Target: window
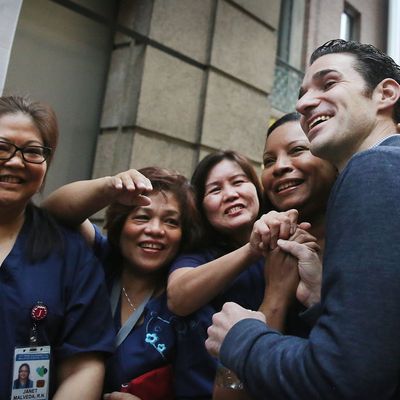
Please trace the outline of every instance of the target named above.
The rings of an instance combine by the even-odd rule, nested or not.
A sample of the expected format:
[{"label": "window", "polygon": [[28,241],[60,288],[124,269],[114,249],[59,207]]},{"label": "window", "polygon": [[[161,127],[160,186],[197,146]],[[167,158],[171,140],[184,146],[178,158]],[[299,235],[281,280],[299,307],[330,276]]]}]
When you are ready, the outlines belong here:
[{"label": "window", "polygon": [[289,112],[293,111],[297,100],[298,90],[303,78],[303,50],[304,28],[306,5],[306,0],[282,0],[281,4],[280,19],[278,35],[278,42],[277,57],[275,69],[274,85],[271,97],[272,106],[278,110],[285,112]]},{"label": "window", "polygon": [[358,41],[359,39],[360,14],[352,7],[345,3],[345,7],[341,15],[340,34],[340,38],[346,40],[354,40]]}]

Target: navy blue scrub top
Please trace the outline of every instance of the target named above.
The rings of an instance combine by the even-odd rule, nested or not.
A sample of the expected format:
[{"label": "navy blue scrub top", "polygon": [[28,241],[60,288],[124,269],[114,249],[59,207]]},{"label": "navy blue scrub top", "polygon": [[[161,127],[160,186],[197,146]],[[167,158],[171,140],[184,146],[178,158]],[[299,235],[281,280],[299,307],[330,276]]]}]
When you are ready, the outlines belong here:
[{"label": "navy blue scrub top", "polygon": [[[27,215],[24,225],[11,251],[0,267],[0,399],[10,399],[13,380],[12,371],[14,347],[28,347],[30,330],[32,326],[30,315],[32,307],[39,301],[48,307],[48,316],[38,323],[38,331],[39,345],[52,345],[52,373],[53,377],[58,362],[70,356],[80,353],[94,352],[113,353],[115,332],[112,322],[108,295],[101,266],[96,258],[79,233],[59,226],[63,244],[63,255],[58,249],[45,259],[32,264],[26,259],[24,251],[30,226],[30,219]],[[56,383],[54,377],[49,382]],[[53,384],[51,392],[55,390]]]}]

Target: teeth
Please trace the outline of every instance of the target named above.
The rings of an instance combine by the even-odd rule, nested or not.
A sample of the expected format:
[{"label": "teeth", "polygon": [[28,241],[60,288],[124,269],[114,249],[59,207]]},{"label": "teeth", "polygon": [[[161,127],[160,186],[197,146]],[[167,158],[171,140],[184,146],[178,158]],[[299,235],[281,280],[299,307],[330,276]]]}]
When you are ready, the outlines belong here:
[{"label": "teeth", "polygon": [[0,182],[11,183],[21,183],[22,181],[21,179],[16,177],[10,176],[4,175],[6,176],[0,176]]},{"label": "teeth", "polygon": [[227,210],[227,214],[235,213],[236,212],[244,208],[242,207],[244,206],[236,206],[234,207],[233,207]]},{"label": "teeth", "polygon": [[288,188],[297,186],[301,183],[297,181],[290,181],[292,182],[287,182],[278,186],[276,190],[278,192],[279,192]]},{"label": "teeth", "polygon": [[160,250],[162,250],[163,246],[162,244],[150,243],[142,243],[141,242],[140,247],[145,248]]},{"label": "teeth", "polygon": [[313,119],[312,123],[309,125],[309,129],[313,128],[315,126],[319,123],[326,121],[330,119],[330,116],[325,115],[317,117],[314,121]]}]

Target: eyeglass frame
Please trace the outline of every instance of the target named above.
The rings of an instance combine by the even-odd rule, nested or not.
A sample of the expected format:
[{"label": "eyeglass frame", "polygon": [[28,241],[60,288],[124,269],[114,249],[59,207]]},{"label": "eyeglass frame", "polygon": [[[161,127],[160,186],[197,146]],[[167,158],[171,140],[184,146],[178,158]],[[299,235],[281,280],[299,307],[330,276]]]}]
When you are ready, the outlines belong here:
[{"label": "eyeglass frame", "polygon": [[[14,150],[8,158],[2,158],[0,155],[0,161],[8,161],[14,157],[18,151],[20,152],[24,161],[25,162],[35,164],[41,164],[47,161],[48,157],[52,154],[52,149],[48,147],[44,146],[36,145],[30,145],[22,147],[19,147],[12,143],[5,141],[0,140],[0,144],[4,143],[10,146],[14,147]],[[27,160],[25,157],[24,150],[27,148],[39,148],[43,149],[43,160],[39,162],[31,161]]]}]

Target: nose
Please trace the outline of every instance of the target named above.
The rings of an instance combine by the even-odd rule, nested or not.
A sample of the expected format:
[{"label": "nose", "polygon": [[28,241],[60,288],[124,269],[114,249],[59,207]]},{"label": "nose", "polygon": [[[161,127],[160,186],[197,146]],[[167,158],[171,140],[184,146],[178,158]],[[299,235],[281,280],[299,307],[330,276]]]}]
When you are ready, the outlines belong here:
[{"label": "nose", "polygon": [[319,99],[316,95],[315,91],[311,90],[309,90],[300,97],[297,101],[296,106],[296,110],[301,114],[306,117],[307,113],[308,112],[319,105],[320,101]]},{"label": "nose", "polygon": [[286,155],[280,155],[276,160],[274,165],[273,174],[276,177],[278,177],[290,172],[294,170],[291,160],[289,156],[285,154]]},{"label": "nose", "polygon": [[5,165],[18,166],[25,166],[25,163],[22,154],[20,150],[17,150],[9,160],[3,161],[4,166]]},{"label": "nose", "polygon": [[223,191],[223,200],[226,201],[230,201],[235,199],[239,197],[237,190],[235,187],[229,184],[229,185],[224,186]]},{"label": "nose", "polygon": [[164,227],[162,221],[158,219],[151,219],[147,224],[145,228],[145,233],[151,236],[163,236],[165,233]]}]

